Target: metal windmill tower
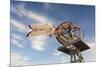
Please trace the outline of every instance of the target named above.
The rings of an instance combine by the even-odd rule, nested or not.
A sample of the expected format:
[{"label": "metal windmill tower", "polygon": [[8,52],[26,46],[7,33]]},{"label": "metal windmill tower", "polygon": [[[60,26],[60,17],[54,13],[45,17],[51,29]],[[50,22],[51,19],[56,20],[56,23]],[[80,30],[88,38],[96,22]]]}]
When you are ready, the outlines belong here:
[{"label": "metal windmill tower", "polygon": [[43,24],[33,25],[35,24],[31,25],[28,25],[31,30],[27,35],[27,37],[30,36],[45,35],[50,35],[50,36],[54,35],[56,38],[62,45],[61,47],[58,47],[58,50],[66,54],[70,55],[71,59],[70,60],[71,63],[82,62],[84,62],[84,58],[82,56],[81,52],[86,50],[90,48],[82,41],[83,35],[83,31],[82,31],[80,26],[77,24],[76,24],[69,22],[64,22],[62,23],[56,28],[51,24]]}]

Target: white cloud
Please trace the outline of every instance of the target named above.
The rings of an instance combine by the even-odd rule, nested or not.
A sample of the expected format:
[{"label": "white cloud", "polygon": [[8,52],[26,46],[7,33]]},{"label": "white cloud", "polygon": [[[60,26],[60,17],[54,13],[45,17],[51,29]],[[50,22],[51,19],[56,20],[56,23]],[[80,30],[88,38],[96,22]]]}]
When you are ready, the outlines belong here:
[{"label": "white cloud", "polygon": [[95,57],[96,53],[95,49],[96,51],[96,46],[95,41],[94,41],[89,42],[91,41],[85,43],[91,48],[87,50],[82,53],[84,60],[87,62],[95,61],[96,59],[95,60],[96,55]]},{"label": "white cloud", "polygon": [[[34,19],[40,22],[41,23],[48,23],[48,22],[45,16],[40,15],[32,11],[25,11],[27,12],[23,14],[25,15],[31,18],[32,19]],[[28,15],[26,15],[26,14],[27,14]]]},{"label": "white cloud", "polygon": [[17,53],[11,53],[11,66],[16,66],[20,65],[18,66],[26,65],[30,65],[31,64],[32,66],[33,62],[29,60],[31,59],[30,58],[21,54]]},{"label": "white cloud", "polygon": [[60,59],[58,61],[61,63],[66,63],[70,61],[70,57],[67,55],[61,52],[56,50],[53,54],[55,58],[56,56],[56,59]]},{"label": "white cloud", "polygon": [[32,48],[39,51],[43,51],[45,48],[46,36],[33,36],[35,37],[31,37],[30,40],[32,44]]},{"label": "white cloud", "polygon": [[[51,21],[45,16],[33,11],[29,10],[25,8],[25,3],[17,5],[11,5],[11,11],[21,17],[25,16],[26,17],[36,21],[40,23],[52,23],[52,21]],[[34,39],[30,39],[30,40],[32,44],[32,48],[37,50],[42,51],[45,49],[46,43],[45,45],[46,39],[46,37],[44,36],[37,36],[35,37],[31,37]],[[25,30],[25,26],[22,24],[18,24],[16,21],[12,20],[14,22],[13,25],[22,30]],[[46,8],[47,7],[50,5],[46,4]]]},{"label": "white cloud", "polygon": [[11,44],[19,47],[23,48],[24,46],[22,42],[23,42],[23,38],[18,35],[19,34],[12,33],[11,36]]},{"label": "white cloud", "polygon": [[[25,16],[26,17],[30,18],[30,19],[38,21],[40,23],[53,23],[45,16],[40,14],[33,11],[31,11],[27,9],[25,9],[25,4],[20,4],[15,6],[11,5],[11,11],[20,16],[21,17]],[[48,7],[48,4],[45,6]]]},{"label": "white cloud", "polygon": [[17,34],[12,33],[11,35],[14,39],[15,38],[19,40],[23,40],[24,39]]},{"label": "white cloud", "polygon": [[17,7],[14,7],[14,5],[11,5],[10,9],[11,11],[12,12],[16,14],[21,17],[23,17],[23,16],[19,11]]},{"label": "white cloud", "polygon": [[13,38],[11,38],[11,42],[12,44],[22,48],[24,47],[17,39]]},{"label": "white cloud", "polygon": [[96,45],[95,42],[86,42],[86,43],[90,48],[91,49],[95,50]]},{"label": "white cloud", "polygon": [[[12,26],[15,26],[18,30],[19,31],[21,32],[26,31],[26,26],[24,24],[19,21],[12,19],[11,18],[11,22]],[[15,30],[16,30],[16,29],[15,28]]]}]

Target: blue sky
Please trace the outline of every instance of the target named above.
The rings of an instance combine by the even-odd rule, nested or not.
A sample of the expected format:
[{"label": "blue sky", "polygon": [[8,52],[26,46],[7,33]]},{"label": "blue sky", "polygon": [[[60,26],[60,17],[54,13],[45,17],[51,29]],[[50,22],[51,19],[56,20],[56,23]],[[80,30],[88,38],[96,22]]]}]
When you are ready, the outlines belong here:
[{"label": "blue sky", "polygon": [[26,26],[30,24],[43,23],[52,23],[55,27],[64,21],[72,21],[80,25],[84,31],[84,39],[85,43],[86,43],[92,48],[82,53],[85,60],[86,61],[95,61],[95,8],[94,6],[84,5],[61,4],[53,3],[45,3],[33,2],[15,1],[11,1],[11,9],[10,7],[11,15],[11,64],[14,65],[28,65],[45,64],[63,63],[69,63],[69,55],[65,55],[65,54],[58,51],[57,52],[57,47],[61,46],[61,45],[54,37],[44,36],[34,36],[30,38],[27,38],[26,35],[29,31],[29,28]]}]

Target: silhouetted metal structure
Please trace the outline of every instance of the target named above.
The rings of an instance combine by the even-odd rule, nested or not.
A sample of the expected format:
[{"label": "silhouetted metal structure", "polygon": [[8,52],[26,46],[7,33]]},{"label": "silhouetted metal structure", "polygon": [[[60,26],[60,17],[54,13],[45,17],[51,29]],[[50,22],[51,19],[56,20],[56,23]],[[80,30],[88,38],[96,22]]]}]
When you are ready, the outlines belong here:
[{"label": "silhouetted metal structure", "polygon": [[55,33],[56,39],[64,46],[58,47],[58,50],[69,55],[70,55],[71,59],[71,61],[70,59],[71,63],[82,62],[84,62],[84,60],[82,56],[81,52],[86,50],[90,48],[82,41],[83,34],[79,25],[69,22],[64,22],[60,24],[55,30],[54,35]]}]

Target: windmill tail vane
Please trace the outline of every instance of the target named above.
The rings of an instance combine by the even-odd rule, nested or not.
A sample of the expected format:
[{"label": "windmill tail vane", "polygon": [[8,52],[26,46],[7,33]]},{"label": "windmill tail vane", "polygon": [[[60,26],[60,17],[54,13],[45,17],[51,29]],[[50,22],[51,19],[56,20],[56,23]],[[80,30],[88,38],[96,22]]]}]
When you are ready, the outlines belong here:
[{"label": "windmill tail vane", "polygon": [[28,37],[33,36],[46,35],[52,35],[53,34],[55,29],[53,25],[49,23],[50,24],[32,24],[27,26],[32,30],[25,36]]}]

